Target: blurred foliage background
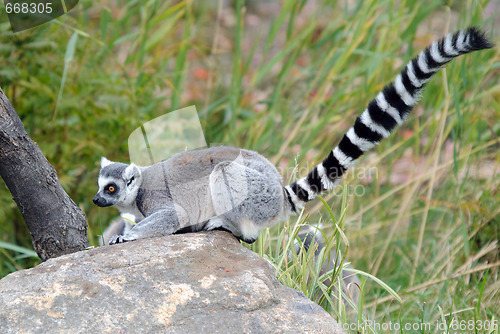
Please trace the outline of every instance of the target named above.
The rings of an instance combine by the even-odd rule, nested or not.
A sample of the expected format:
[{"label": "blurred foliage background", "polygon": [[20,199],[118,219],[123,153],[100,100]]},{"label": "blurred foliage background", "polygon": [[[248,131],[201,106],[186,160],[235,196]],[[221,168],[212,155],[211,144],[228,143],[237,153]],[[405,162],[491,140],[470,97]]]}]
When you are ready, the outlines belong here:
[{"label": "blurred foliage background", "polygon": [[[197,106],[207,143],[224,143],[258,151],[270,159],[283,173],[285,182],[303,175],[324,157],[372,99],[418,51],[446,33],[472,25],[480,25],[498,45],[500,2],[481,0],[369,1],[341,0],[224,1],[82,0],[71,12],[51,22],[13,35],[3,8],[0,17],[0,85],[13,104],[30,135],[56,169],[63,187],[87,215],[90,242],[97,246],[99,234],[118,213],[112,208],[100,209],[92,204],[101,156],[117,161],[128,162],[127,137],[141,124],[175,109],[191,105]],[[469,55],[456,60],[430,82],[421,103],[407,123],[360,162],[363,173],[350,173],[345,179],[346,186],[325,197],[326,207],[319,200],[308,205],[303,216],[270,229],[251,248],[271,261],[283,283],[302,290],[326,308],[340,321],[347,321],[345,307],[332,300],[321,299],[321,286],[312,284],[306,271],[315,269],[298,261],[294,271],[281,261],[287,250],[280,247],[285,239],[294,236],[299,224],[323,222],[321,229],[326,236],[333,236],[339,228],[347,238],[329,238],[327,244],[346,254],[353,267],[374,275],[398,292],[405,302],[396,302],[386,288],[369,279],[362,292],[362,302],[352,319],[363,316],[380,322],[394,320],[434,322],[440,319],[498,319],[500,283],[498,279],[499,255],[498,249],[499,215],[500,58],[498,48]],[[6,186],[0,180],[0,276],[39,263],[33,255],[29,232]]]}]

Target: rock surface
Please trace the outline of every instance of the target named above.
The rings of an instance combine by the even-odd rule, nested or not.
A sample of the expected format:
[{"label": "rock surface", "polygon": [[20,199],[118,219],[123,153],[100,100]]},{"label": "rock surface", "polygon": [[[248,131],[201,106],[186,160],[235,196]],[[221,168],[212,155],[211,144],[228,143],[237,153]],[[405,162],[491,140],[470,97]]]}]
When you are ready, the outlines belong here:
[{"label": "rock surface", "polygon": [[245,248],[229,233],[216,231],[192,234],[176,235],[139,241],[75,253],[46,261],[34,268],[13,273],[0,280],[0,333],[103,333],[107,332],[140,333],[342,333],[339,325],[325,311],[302,294],[279,283],[267,261]]}]

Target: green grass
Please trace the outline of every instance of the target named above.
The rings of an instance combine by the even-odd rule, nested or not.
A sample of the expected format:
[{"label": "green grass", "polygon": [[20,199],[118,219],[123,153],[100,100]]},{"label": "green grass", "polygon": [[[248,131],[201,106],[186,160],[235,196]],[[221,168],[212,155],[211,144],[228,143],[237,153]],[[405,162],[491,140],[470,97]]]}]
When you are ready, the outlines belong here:
[{"label": "green grass", "polygon": [[[61,184],[87,215],[90,241],[97,246],[99,233],[116,214],[114,209],[98,209],[92,202],[101,155],[120,161],[128,161],[127,136],[142,123],[180,107],[196,104],[208,143],[225,143],[261,152],[281,169],[286,182],[304,174],[324,157],[370,101],[418,51],[448,31],[479,24],[498,45],[493,20],[480,16],[488,1],[339,1],[329,0],[314,2],[284,0],[275,8],[260,1],[235,1],[231,7],[219,7],[217,1],[82,1],[70,14],[32,30],[11,35],[4,11],[0,17],[0,86],[11,100],[29,133],[59,173]],[[435,329],[436,322],[498,321],[500,305],[498,238],[499,234],[500,134],[500,57],[498,48],[458,58],[430,82],[409,121],[362,160],[353,174],[348,174],[339,190],[309,204],[301,215],[266,231],[251,248],[271,262],[281,282],[299,290],[323,306],[340,322],[351,323],[365,319],[383,323],[433,324],[431,331],[404,330],[399,332],[448,332]],[[39,263],[31,251],[30,235],[4,183],[0,184],[0,276]],[[316,260],[313,251],[291,252],[300,225],[320,223],[327,247]],[[339,297],[339,290],[322,282],[328,277],[336,285],[346,263],[363,273],[359,303]],[[319,269],[333,248],[344,260],[337,269],[321,277]],[[372,172],[368,178],[360,167]]]}]

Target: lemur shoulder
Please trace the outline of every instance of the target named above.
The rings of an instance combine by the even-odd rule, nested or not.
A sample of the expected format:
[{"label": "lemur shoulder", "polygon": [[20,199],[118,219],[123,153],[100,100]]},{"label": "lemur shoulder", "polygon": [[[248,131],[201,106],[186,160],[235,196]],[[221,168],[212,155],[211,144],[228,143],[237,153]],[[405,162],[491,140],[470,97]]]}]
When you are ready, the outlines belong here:
[{"label": "lemur shoulder", "polygon": [[140,166],[115,162],[102,158],[98,181],[99,189],[93,200],[96,205],[103,207],[114,205],[124,214],[133,215],[137,224],[125,234],[112,237],[109,243],[114,244],[133,240],[182,232],[194,232],[203,230],[222,229],[229,231],[238,238],[249,243],[255,242],[262,230],[276,223],[286,220],[289,215],[298,213],[306,202],[313,200],[317,195],[333,188],[347,169],[351,168],[363,153],[377,145],[383,138],[387,138],[393,130],[404,122],[412,109],[417,103],[423,88],[433,75],[454,58],[473,51],[491,48],[493,45],[478,28],[469,28],[436,41],[409,62],[397,76],[394,82],[389,84],[369,103],[367,108],[358,118],[339,143],[321,163],[314,167],[308,175],[285,187],[281,176],[273,164],[260,154],[248,150],[222,146],[180,153],[165,161],[149,166]]}]

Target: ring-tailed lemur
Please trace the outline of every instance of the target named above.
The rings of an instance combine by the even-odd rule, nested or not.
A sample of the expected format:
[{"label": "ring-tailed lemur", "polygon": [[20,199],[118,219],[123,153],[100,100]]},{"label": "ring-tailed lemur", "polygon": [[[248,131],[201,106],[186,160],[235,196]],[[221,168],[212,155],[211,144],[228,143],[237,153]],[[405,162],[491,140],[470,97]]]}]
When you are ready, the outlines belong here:
[{"label": "ring-tailed lemur", "polygon": [[332,189],[346,170],[350,168],[361,155],[387,137],[396,126],[402,124],[420,97],[422,89],[434,74],[455,57],[477,50],[490,48],[494,45],[475,27],[448,36],[435,42],[407,64],[401,73],[376,96],[330,154],[305,177],[283,188],[281,176],[273,165],[257,152],[225,146],[180,153],[163,162],[145,167],[112,162],[103,157],[98,181],[99,189],[93,200],[96,205],[103,207],[115,205],[121,212],[135,216],[137,224],[124,235],[111,237],[110,244],[175,233],[216,229],[225,229],[246,242],[254,242],[262,230],[298,212],[305,204],[322,192]]}]

